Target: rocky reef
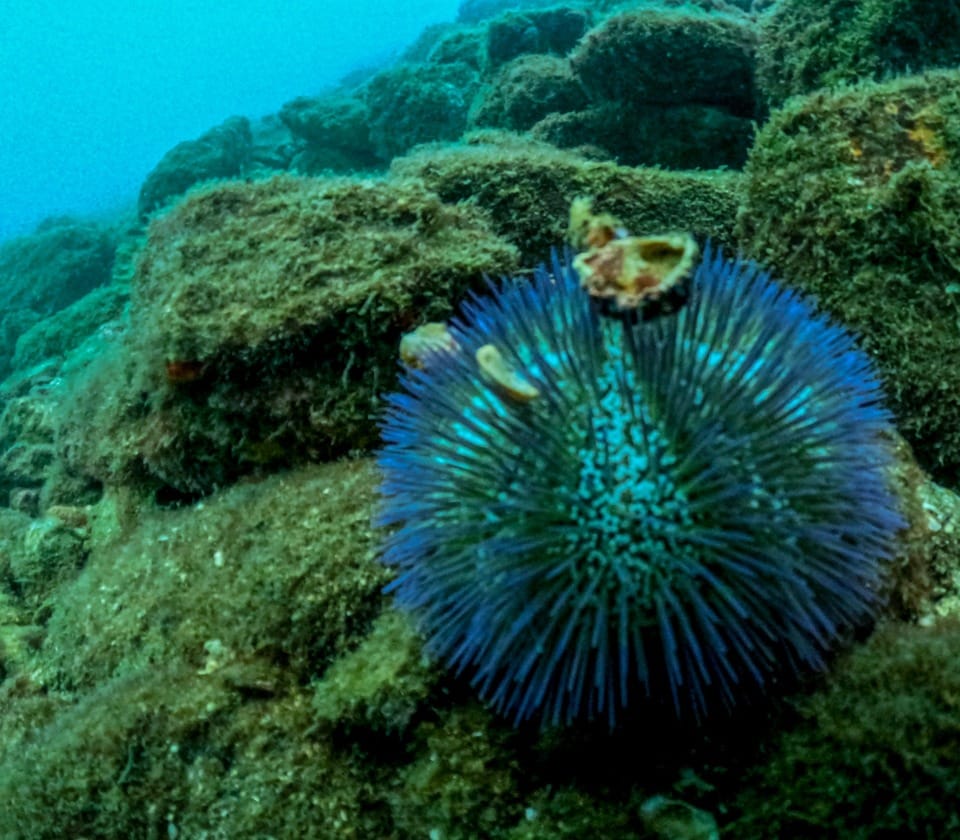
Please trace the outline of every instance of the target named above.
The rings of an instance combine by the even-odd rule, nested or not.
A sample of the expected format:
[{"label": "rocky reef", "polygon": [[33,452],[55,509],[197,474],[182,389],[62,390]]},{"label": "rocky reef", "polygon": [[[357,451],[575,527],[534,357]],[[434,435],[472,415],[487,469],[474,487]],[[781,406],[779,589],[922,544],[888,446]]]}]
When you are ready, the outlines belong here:
[{"label": "rocky reef", "polygon": [[943,361],[960,354],[960,233],[960,203],[956,193],[960,131],[959,71],[943,70],[794,99],[775,114],[759,133],[743,177],[743,202],[738,214],[738,240],[746,251],[777,268],[816,295],[822,306],[859,332],[886,372],[889,398],[898,416],[900,432],[912,443],[922,464],[938,478],[955,486],[960,475],[960,428],[955,421],[960,407],[960,371]]},{"label": "rocky reef", "polygon": [[[954,5],[887,0],[528,3],[469,0],[454,23],[428,29],[396,64],[362,74],[318,95],[296,90],[276,115],[233,117],[172,149],[144,182],[136,215],[114,226],[59,218],[0,248],[0,541],[0,836],[13,840],[64,837],[635,838],[949,836],[958,830],[957,627],[960,610],[960,391],[955,364],[960,342],[960,101]],[[905,524],[874,588],[869,620],[851,622],[820,668],[694,723],[641,704],[617,719],[519,726],[485,705],[468,672],[454,673],[428,653],[416,611],[400,612],[385,591],[395,572],[382,562],[386,529],[376,527],[385,395],[398,390],[400,337],[427,323],[447,321],[503,274],[525,279],[557,249],[602,249],[625,233],[677,234],[759,263],[855,341],[876,368],[896,427],[877,443],[890,458],[889,485]],[[490,372],[501,354],[479,372],[523,402],[534,385],[520,368]],[[595,229],[568,231],[571,203],[593,199]]]}]

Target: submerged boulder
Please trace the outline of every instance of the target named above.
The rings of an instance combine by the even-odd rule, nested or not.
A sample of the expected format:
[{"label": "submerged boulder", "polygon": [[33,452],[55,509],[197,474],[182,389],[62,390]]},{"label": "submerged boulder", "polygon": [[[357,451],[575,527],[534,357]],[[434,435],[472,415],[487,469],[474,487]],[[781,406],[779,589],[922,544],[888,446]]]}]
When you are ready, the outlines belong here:
[{"label": "submerged boulder", "polygon": [[955,2],[900,0],[780,0],[763,21],[758,51],[758,85],[765,100],[773,106],[784,102],[789,96],[808,93],[818,88],[862,80],[879,80],[893,73],[913,72],[960,63],[960,9]]},{"label": "submerged boulder", "polygon": [[111,231],[100,226],[67,218],[55,218],[42,223],[33,234],[14,239],[0,246],[0,286],[3,290],[3,302],[0,308],[0,376],[8,372],[18,339],[43,319],[65,308],[110,279],[117,245],[115,237]]},{"label": "submerged boulder", "polygon": [[205,180],[236,177],[242,174],[250,156],[253,142],[250,124],[248,118],[239,116],[230,118],[194,140],[183,141],[167,152],[154,169],[150,172],[140,190],[138,209],[142,219],[197,183]]},{"label": "submerged boulder", "polygon": [[952,361],[960,356],[960,166],[960,101],[957,97],[960,73],[953,69],[793,98],[760,130],[745,172],[743,202],[737,221],[743,250],[814,294],[823,307],[862,335],[863,343],[880,364],[900,430],[915,449],[919,462],[940,481],[954,486],[960,479],[960,370]]},{"label": "submerged boulder", "polygon": [[492,232],[481,210],[448,205],[418,183],[363,180],[319,180],[281,176],[260,182],[221,184],[197,191],[152,223],[132,283],[131,314],[124,339],[104,349],[76,380],[59,435],[62,452],[75,469],[109,483],[157,484],[173,494],[202,494],[253,471],[261,472],[370,447],[376,442],[379,395],[395,381],[399,335],[421,322],[447,317],[455,303],[486,274],[495,275],[515,267],[515,250]]}]

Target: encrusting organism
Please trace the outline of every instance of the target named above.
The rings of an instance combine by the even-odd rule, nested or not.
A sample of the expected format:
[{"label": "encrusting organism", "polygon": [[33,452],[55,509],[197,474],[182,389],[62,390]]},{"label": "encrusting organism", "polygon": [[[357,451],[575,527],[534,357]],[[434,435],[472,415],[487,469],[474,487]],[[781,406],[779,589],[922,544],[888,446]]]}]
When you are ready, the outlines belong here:
[{"label": "encrusting organism", "polygon": [[671,312],[684,304],[688,288],[686,282],[694,267],[699,250],[693,238],[686,233],[648,237],[631,236],[609,215],[593,215],[586,199],[577,199],[572,204],[569,236],[575,244],[584,244],[589,247],[572,261],[582,287],[598,302],[601,312],[627,314],[646,319]]},{"label": "encrusting organism", "polygon": [[628,317],[636,295],[619,311],[597,301],[571,262],[557,257],[530,280],[507,280],[467,302],[442,341],[434,342],[402,376],[400,392],[389,395],[379,462],[384,475],[379,523],[389,528],[382,559],[397,572],[388,590],[418,618],[430,649],[456,671],[468,674],[484,700],[517,722],[533,719],[546,726],[602,717],[613,727],[627,709],[653,701],[697,720],[737,705],[743,697],[769,690],[780,678],[821,669],[842,638],[875,615],[902,518],[890,483],[890,420],[872,362],[849,334],[751,262],[727,259],[709,246],[686,280],[686,302],[679,310],[649,318]]}]

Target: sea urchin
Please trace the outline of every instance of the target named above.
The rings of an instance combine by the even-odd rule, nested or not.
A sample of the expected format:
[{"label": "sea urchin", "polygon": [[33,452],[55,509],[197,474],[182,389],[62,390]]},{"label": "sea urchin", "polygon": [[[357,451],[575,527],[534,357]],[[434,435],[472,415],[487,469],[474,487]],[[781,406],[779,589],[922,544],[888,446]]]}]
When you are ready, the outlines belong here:
[{"label": "sea urchin", "polygon": [[[547,725],[603,716],[613,726],[626,707],[645,697],[700,718],[785,675],[819,669],[845,632],[872,617],[901,518],[889,483],[889,421],[872,364],[850,335],[750,262],[728,261],[708,248],[690,282],[688,303],[680,312],[649,320],[602,317],[571,266],[557,258],[530,281],[506,281],[467,303],[445,341],[402,376],[401,391],[390,396],[383,428],[381,525],[391,527],[382,558],[398,572],[388,589],[419,618],[431,650],[458,671],[468,672],[483,698],[517,721],[534,718]],[[484,362],[492,359],[524,388],[514,394]]]}]

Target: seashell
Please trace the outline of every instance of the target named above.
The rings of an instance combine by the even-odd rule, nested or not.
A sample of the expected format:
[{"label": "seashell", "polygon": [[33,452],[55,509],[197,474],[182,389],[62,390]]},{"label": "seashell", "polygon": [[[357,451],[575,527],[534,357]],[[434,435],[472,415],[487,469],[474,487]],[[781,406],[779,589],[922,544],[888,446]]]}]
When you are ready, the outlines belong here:
[{"label": "seashell", "polygon": [[581,284],[593,298],[614,301],[620,310],[632,310],[643,306],[646,302],[658,300],[680,284],[691,274],[699,252],[696,242],[690,234],[668,234],[648,237],[627,237],[611,240],[576,257],[573,264],[580,277]]},{"label": "seashell", "polygon": [[450,333],[446,324],[442,322],[429,322],[402,336],[400,344],[400,356],[403,363],[409,367],[421,369],[425,367],[426,358],[435,354],[457,351],[458,345]]},{"label": "seashell", "polygon": [[516,371],[503,357],[498,349],[492,343],[481,346],[474,355],[483,375],[496,386],[499,391],[514,401],[525,403],[531,402],[539,396],[539,390],[522,377]]}]

